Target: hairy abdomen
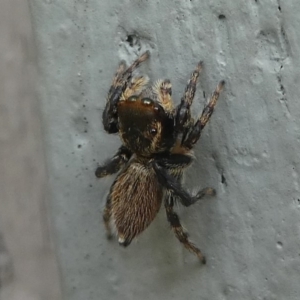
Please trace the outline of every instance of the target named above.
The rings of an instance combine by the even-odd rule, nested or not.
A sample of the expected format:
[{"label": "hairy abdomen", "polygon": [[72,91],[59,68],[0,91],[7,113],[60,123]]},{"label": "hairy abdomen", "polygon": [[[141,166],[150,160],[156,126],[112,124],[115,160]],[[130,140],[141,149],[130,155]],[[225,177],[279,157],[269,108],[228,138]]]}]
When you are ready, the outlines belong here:
[{"label": "hairy abdomen", "polygon": [[135,237],[148,227],[155,217],[161,206],[163,191],[156,178],[154,171],[150,166],[141,164],[137,162],[132,162],[123,172],[118,175],[112,187],[111,194],[111,214],[116,227],[119,239],[119,243],[125,246],[129,245],[133,238]]}]

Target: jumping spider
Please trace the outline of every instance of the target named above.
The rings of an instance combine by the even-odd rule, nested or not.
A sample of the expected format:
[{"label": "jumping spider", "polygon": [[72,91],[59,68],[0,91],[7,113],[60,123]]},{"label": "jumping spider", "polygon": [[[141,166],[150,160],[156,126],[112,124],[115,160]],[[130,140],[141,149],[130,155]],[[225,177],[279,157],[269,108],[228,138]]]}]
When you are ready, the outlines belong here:
[{"label": "jumping spider", "polygon": [[191,195],[182,187],[181,182],[184,170],[191,165],[193,158],[192,149],[200,137],[202,131],[212,114],[220,93],[225,83],[224,80],[220,82],[199,118],[193,120],[190,110],[196,89],[196,83],[202,68],[201,61],[191,75],[180,103],[175,108],[171,96],[171,84],[169,80],[159,80],[152,86],[148,86],[148,80],[145,76],[133,77],[132,72],[149,57],[149,52],[145,52],[127,68],[125,62],[121,62],[111,85],[103,115],[103,122],[104,128],[109,134],[118,133],[122,141],[122,145],[113,157],[97,168],[95,175],[99,178],[113,174],[118,173],[107,198],[103,216],[108,238],[112,235],[110,224],[112,220],[116,228],[119,244],[123,246],[128,246],[134,238],[148,227],[157,214],[163,200],[166,211],[167,218],[177,238],[190,251],[196,254],[202,263],[205,263],[205,258],[199,249],[189,241],[187,232],[182,227],[178,216],[174,209],[174,204],[177,199],[185,206],[190,206],[206,195],[215,195],[215,190],[211,188],[204,188],[195,195]]}]

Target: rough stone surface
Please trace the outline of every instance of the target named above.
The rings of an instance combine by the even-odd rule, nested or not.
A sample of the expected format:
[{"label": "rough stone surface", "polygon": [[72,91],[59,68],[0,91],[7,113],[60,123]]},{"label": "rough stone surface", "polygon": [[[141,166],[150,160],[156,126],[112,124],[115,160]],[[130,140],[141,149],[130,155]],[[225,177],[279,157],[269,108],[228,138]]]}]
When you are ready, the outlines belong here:
[{"label": "rough stone surface", "polygon": [[[65,298],[70,300],[95,299],[181,299],[248,300],[299,299],[300,249],[300,199],[299,188],[300,104],[299,100],[300,4],[299,0],[239,1],[169,1],[128,0],[120,1],[31,0],[31,9],[38,50],[40,71],[39,90],[42,107],[52,199],[51,204],[56,236],[57,250],[61,265]],[[189,230],[191,237],[207,256],[208,264],[202,267],[195,257],[182,248],[170,230],[163,211],[145,233],[127,249],[120,248],[116,241],[106,241],[101,215],[105,197],[113,179],[96,180],[93,173],[96,165],[112,155],[120,144],[118,137],[106,135],[100,122],[106,95],[119,60],[124,59],[129,62],[146,49],[151,50],[151,60],[142,68],[152,79],[169,78],[172,82],[175,101],[179,101],[190,73],[199,59],[204,60],[205,65],[194,106],[194,112],[200,111],[204,103],[203,94],[209,95],[219,80],[225,79],[227,84],[212,118],[195,150],[197,160],[187,173],[186,186],[192,190],[210,185],[217,189],[218,196],[187,209],[178,208],[182,221]]]}]

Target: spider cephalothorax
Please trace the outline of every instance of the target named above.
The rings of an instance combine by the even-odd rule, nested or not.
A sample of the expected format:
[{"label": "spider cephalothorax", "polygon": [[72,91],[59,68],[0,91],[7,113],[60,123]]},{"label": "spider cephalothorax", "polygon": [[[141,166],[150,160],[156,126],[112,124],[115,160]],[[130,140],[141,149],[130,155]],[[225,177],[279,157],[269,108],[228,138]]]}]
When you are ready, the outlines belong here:
[{"label": "spider cephalothorax", "polygon": [[176,236],[185,247],[196,254],[204,264],[205,259],[200,250],[188,240],[188,235],[181,226],[178,215],[173,210],[174,203],[177,199],[185,206],[189,206],[205,196],[216,194],[213,188],[204,188],[195,195],[190,195],[181,185],[183,172],[193,161],[192,149],[198,140],[213,111],[220,93],[224,85],[224,81],[220,82],[199,118],[195,120],[191,117],[190,109],[196,89],[196,83],[202,67],[201,61],[190,78],[180,103],[174,108],[171,96],[171,84],[169,80],[159,80],[153,86],[148,86],[148,80],[145,76],[133,77],[133,71],[144,61],[149,57],[149,52],[145,52],[126,69],[126,64],[121,61],[109,92],[103,115],[103,123],[105,130],[109,133],[119,133],[122,145],[114,156],[96,170],[96,174],[98,178],[117,173],[117,177],[111,187],[106,203],[103,216],[108,235],[111,236],[111,222],[115,225],[119,242],[123,246],[129,245],[133,239],[150,225],[160,208],[162,201],[164,204],[168,220]]},{"label": "spider cephalothorax", "polygon": [[143,93],[139,96],[131,96],[123,101],[120,101],[118,105],[119,127],[119,133],[124,145],[126,145],[133,153],[137,153],[141,156],[146,156],[148,157],[160,152],[164,152],[174,145],[175,138],[174,125],[174,120],[172,116],[166,113],[161,105],[150,98],[143,97]]}]

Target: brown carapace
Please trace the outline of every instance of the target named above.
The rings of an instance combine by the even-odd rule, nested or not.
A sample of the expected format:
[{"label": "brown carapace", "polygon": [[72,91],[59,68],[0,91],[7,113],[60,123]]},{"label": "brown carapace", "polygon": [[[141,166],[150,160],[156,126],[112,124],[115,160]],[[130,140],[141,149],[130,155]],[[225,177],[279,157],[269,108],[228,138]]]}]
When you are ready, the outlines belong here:
[{"label": "brown carapace", "polygon": [[163,201],[166,210],[167,218],[177,238],[186,248],[197,255],[201,262],[205,263],[205,258],[199,249],[189,241],[187,232],[182,227],[178,216],[174,209],[174,201],[179,201],[185,206],[189,206],[205,196],[215,194],[215,190],[211,188],[201,189],[196,195],[192,195],[183,188],[181,183],[184,170],[189,167],[193,160],[192,149],[200,137],[202,131],[212,114],[218,98],[225,82],[221,81],[214,92],[198,118],[193,119],[190,110],[196,90],[196,85],[202,66],[201,61],[191,75],[180,103],[175,107],[172,98],[171,84],[169,80],[160,80],[152,85],[148,85],[148,79],[143,76],[133,76],[133,71],[150,56],[148,51],[139,56],[127,69],[125,63],[121,62],[111,85],[103,115],[103,124],[105,129],[109,134],[118,133],[123,144],[113,157],[97,168],[95,175],[99,178],[117,173],[117,177],[110,189],[103,215],[108,237],[112,237],[111,224],[116,228],[119,243],[124,246],[128,246],[132,240],[149,226],[157,214]]}]

